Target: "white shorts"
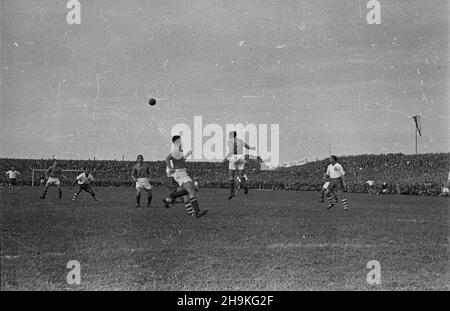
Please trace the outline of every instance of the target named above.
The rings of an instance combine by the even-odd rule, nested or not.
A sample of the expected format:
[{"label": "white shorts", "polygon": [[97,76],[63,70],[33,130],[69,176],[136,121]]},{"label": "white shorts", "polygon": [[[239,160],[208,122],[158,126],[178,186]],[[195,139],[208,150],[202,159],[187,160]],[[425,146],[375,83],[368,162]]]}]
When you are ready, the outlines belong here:
[{"label": "white shorts", "polygon": [[323,189],[327,189],[330,183],[328,180],[323,186]]},{"label": "white shorts", "polygon": [[242,155],[232,155],[229,159],[229,170],[243,170],[245,165],[245,157],[242,153]]},{"label": "white shorts", "polygon": [[49,177],[46,183],[46,185],[53,185],[60,186],[60,182],[59,178],[51,177]]},{"label": "white shorts", "polygon": [[179,186],[181,186],[185,183],[192,182],[192,180],[187,173],[186,169],[176,169],[173,175],[174,180],[178,183]]},{"label": "white shorts", "polygon": [[149,178],[137,178],[136,185],[136,189],[141,189],[150,190],[152,187],[150,183]]}]

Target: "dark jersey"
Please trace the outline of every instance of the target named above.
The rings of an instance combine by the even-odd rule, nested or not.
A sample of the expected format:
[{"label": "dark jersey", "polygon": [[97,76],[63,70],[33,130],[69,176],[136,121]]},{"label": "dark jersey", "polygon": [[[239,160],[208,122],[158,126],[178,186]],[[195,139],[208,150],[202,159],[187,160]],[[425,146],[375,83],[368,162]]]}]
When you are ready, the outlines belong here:
[{"label": "dark jersey", "polygon": [[47,176],[49,177],[56,178],[60,178],[61,176],[61,168],[51,166],[53,167],[48,168],[47,172]]},{"label": "dark jersey", "polygon": [[174,169],[181,169],[186,168],[186,161],[183,156],[182,158],[178,160],[174,158],[171,159],[172,163]]},{"label": "dark jersey", "polygon": [[149,164],[143,163],[142,165],[138,163],[134,165],[132,171],[132,175],[136,178],[149,178],[150,176],[150,169],[148,165]]}]

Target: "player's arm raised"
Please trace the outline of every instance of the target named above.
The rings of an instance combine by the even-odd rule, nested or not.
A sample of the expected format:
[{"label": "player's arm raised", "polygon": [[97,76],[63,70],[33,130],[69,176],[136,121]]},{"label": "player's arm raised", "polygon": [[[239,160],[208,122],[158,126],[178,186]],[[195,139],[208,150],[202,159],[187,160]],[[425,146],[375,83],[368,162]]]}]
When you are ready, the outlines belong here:
[{"label": "player's arm raised", "polygon": [[191,150],[187,152],[184,156],[185,160],[186,159],[190,156],[192,155],[192,151]]},{"label": "player's arm raised", "polygon": [[249,146],[246,142],[244,146],[244,147],[249,150],[256,150],[256,147]]}]

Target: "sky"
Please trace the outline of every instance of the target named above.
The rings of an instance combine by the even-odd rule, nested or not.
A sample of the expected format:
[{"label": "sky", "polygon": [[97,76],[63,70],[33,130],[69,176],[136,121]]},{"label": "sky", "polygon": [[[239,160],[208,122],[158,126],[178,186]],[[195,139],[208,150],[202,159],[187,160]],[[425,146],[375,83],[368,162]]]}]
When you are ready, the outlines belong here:
[{"label": "sky", "polygon": [[[423,136],[418,139],[418,153],[450,152],[449,78],[449,2],[433,0],[397,0],[381,1],[381,25],[368,25],[366,0],[225,1],[157,0],[81,0],[81,24],[68,25],[66,0],[1,0],[1,38],[0,157],[24,158],[103,159],[134,159],[142,153],[147,161],[164,159],[171,145],[171,131],[175,124],[184,123],[193,129],[194,116],[200,116],[204,124],[213,123],[223,127],[227,124],[279,124],[279,158],[281,162],[328,157],[330,151],[337,155],[394,153],[414,154],[415,128],[411,115],[421,115]],[[150,96],[158,100],[154,107],[147,105]]]}]

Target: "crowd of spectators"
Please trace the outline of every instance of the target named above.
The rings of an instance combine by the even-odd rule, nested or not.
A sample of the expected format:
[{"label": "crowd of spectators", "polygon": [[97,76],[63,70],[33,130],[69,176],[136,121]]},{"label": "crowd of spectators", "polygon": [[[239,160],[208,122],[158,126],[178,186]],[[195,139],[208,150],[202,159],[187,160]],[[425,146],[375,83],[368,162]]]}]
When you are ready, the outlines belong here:
[{"label": "crowd of spectators", "polygon": [[[415,155],[392,154],[346,156],[340,157],[339,162],[344,167],[347,187],[347,192],[368,192],[368,180],[374,181],[372,189],[375,193],[407,194],[422,195],[439,195],[444,187],[449,187],[448,183],[450,162],[450,153],[435,153]],[[272,170],[261,170],[258,161],[249,161],[246,168],[246,173],[248,177],[248,187],[256,189],[320,191],[324,182],[323,177],[329,159],[324,159],[293,167],[282,167]],[[134,161],[64,160],[58,160],[61,169],[81,170],[86,166],[92,168],[96,186],[133,186],[130,174]],[[188,162],[187,168],[191,176],[198,178],[201,187],[212,188],[228,188],[228,176],[227,165],[220,162]],[[20,172],[19,184],[28,185],[32,184],[32,169],[45,169],[51,166],[53,160],[11,159],[0,159],[0,170],[2,174],[2,182],[6,182],[5,172],[13,166]],[[152,172],[151,182],[157,186],[168,182],[165,172],[166,167],[164,161],[149,161]],[[62,183],[68,185],[76,174],[67,172],[67,178]],[[36,186],[45,173],[39,171],[34,177]]]}]

